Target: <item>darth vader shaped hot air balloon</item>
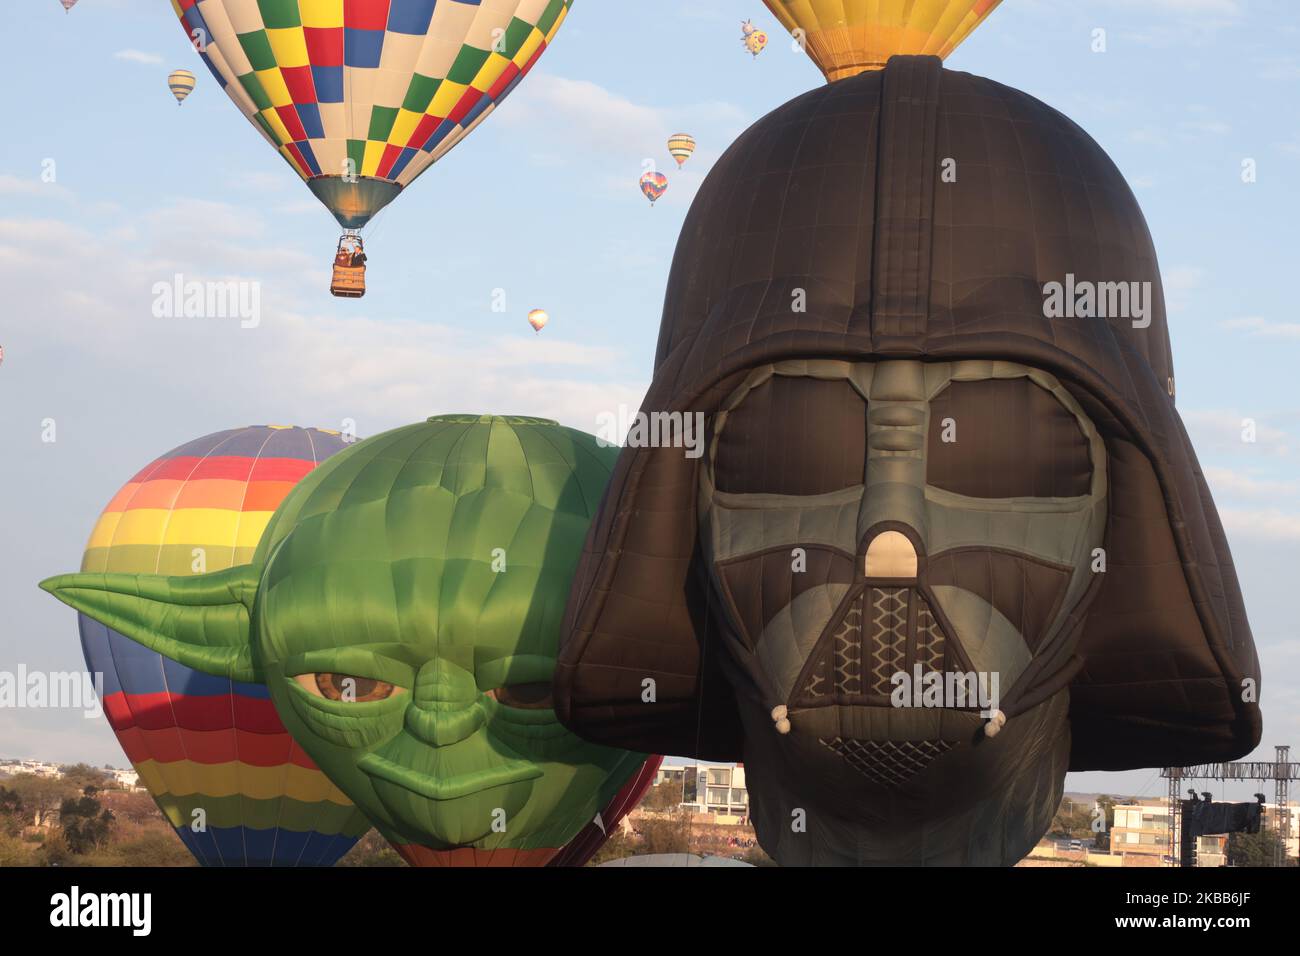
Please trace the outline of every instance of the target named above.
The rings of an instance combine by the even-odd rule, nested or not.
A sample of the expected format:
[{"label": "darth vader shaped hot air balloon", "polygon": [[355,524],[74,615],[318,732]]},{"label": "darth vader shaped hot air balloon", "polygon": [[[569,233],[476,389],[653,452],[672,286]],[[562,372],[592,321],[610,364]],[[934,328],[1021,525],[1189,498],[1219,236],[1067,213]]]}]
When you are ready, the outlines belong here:
[{"label": "darth vader shaped hot air balloon", "polygon": [[588,743],[558,724],[550,690],[565,600],[589,520],[601,497],[616,452],[591,437],[540,419],[453,415],[439,417],[355,444],[302,479],[273,514],[243,535],[235,566],[199,576],[107,573],[70,574],[42,585],[90,619],[101,622],[166,658],[236,686],[270,706],[296,742],[412,865],[533,866],[583,864],[654,781],[658,758]]},{"label": "darth vader shaped hot air balloon", "polygon": [[[118,740],[161,810],[200,864],[211,866],[332,866],[370,826],[352,804],[319,770],[285,730],[265,688],[224,675],[209,675],[167,659],[84,614],[77,616],[88,669],[104,674],[104,709]],[[89,540],[82,563],[84,572],[141,573],[184,576],[221,571],[246,562],[277,506],[302,477],[346,446],[340,433],[313,429],[257,426],[224,431],[189,442],[159,457],[127,482],[106,507]]]},{"label": "darth vader shaped hot air balloon", "polygon": [[[489,3],[427,0],[170,0],[188,36],[221,87],[352,237],[410,184],[476,128],[514,90],[549,46],[568,13],[573,0],[501,0]],[[360,270],[331,285],[336,296],[359,297]]]},{"label": "darth vader shaped hot air balloon", "polygon": [[[555,682],[560,719],[593,742],[745,763],[754,825],[764,849],[782,864],[1012,864],[1034,846],[1057,810],[1067,770],[1113,770],[1227,760],[1246,754],[1261,738],[1257,658],[1224,533],[1174,404],[1174,372],[1155,250],[1138,204],[1115,165],[1083,130],[1049,106],[994,81],[945,69],[938,56],[895,56],[876,70],[865,46],[822,58],[834,82],[797,98],[756,123],[722,156],[699,191],[682,230],[667,290],[652,384],[642,412],[679,429],[681,441],[630,442],[622,453],[575,579]],[[774,9],[847,11],[867,5],[768,2]],[[977,11],[979,3],[915,4],[902,7]],[[824,32],[828,49],[852,32]]]}]

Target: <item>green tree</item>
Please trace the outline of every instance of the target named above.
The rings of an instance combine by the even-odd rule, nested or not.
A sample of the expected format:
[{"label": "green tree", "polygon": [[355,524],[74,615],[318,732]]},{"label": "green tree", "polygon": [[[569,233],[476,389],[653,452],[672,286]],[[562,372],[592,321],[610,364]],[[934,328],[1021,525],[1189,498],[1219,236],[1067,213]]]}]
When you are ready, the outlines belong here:
[{"label": "green tree", "polygon": [[83,763],[62,766],[63,781],[77,792],[82,792],[88,787],[94,787],[100,790],[113,788],[116,784],[112,777],[99,769]]},{"label": "green tree", "polygon": [[602,863],[635,855],[640,851],[635,838],[629,830],[620,827],[597,851],[587,865],[596,867]]},{"label": "green tree", "polygon": [[[1102,794],[1097,797],[1091,811],[1090,827],[1094,837],[1094,847],[1101,849],[1108,849],[1110,844],[1110,831],[1114,825],[1114,809],[1119,801],[1108,795]],[[1100,831],[1096,830],[1097,813],[1099,809],[1103,815],[1100,821],[1103,825]]]},{"label": "green tree", "polygon": [[63,801],[60,808],[60,827],[69,848],[74,854],[86,854],[106,844],[109,838],[114,817],[111,811],[102,807],[96,795],[97,791],[93,786],[87,786],[80,798],[68,798]]},{"label": "green tree", "polygon": [[0,786],[0,835],[16,837],[21,834],[23,827],[27,824],[26,811],[21,797],[17,792]]},{"label": "green tree", "polygon": [[401,867],[407,864],[377,831],[370,829],[336,865],[346,867]]},{"label": "green tree", "polygon": [[[1243,833],[1229,834],[1227,850],[1227,861],[1229,866],[1254,867],[1270,867],[1274,865],[1276,848],[1281,841],[1280,835],[1274,830],[1262,828],[1257,834]],[[1287,866],[1296,866],[1295,858],[1291,858],[1286,861]]]},{"label": "green tree", "polygon": [[40,864],[46,866],[65,866],[75,863],[75,857],[67,841],[62,832],[55,830],[45,835],[40,848],[37,853],[37,857]]},{"label": "green tree", "polygon": [[78,792],[61,779],[30,774],[21,774],[10,778],[9,787],[19,795],[23,806],[30,818],[27,822],[32,825],[41,826],[51,823],[63,800],[69,796],[74,795]]},{"label": "green tree", "polygon": [[644,809],[654,811],[662,811],[673,810],[681,805],[683,788],[681,782],[667,779],[651,787],[643,799],[640,805]]},{"label": "green tree", "polygon": [[196,865],[194,858],[174,832],[170,830],[166,832],[147,832],[134,839],[109,845],[86,858],[84,862],[97,866],[138,867],[191,867]]},{"label": "green tree", "polygon": [[636,824],[641,838],[637,854],[693,853],[691,842],[691,826],[690,813],[680,809],[661,816],[645,816],[640,818]]}]

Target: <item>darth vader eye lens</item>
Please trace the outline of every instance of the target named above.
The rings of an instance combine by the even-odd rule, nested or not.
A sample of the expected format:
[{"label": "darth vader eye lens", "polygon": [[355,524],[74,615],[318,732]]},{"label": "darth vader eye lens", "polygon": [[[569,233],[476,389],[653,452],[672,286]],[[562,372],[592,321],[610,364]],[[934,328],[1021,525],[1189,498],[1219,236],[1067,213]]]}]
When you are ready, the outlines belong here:
[{"label": "darth vader eye lens", "polygon": [[865,479],[867,402],[848,381],[776,376],[751,391],[728,415],[719,436],[713,470],[718,490],[730,493],[806,496],[829,493],[863,484]]},{"label": "darth vader eye lens", "polygon": [[511,708],[536,710],[553,708],[554,704],[552,686],[548,683],[524,683],[504,686],[488,691],[488,695],[503,705]]},{"label": "darth vader eye lens", "polygon": [[325,673],[303,674],[295,678],[298,683],[310,692],[327,700],[354,703],[377,701],[387,699],[402,690],[395,685],[384,681],[344,674],[323,672]]},{"label": "darth vader eye lens", "polygon": [[1087,495],[1091,489],[1092,467],[1089,444],[1075,416],[1048,391],[1025,378],[954,382],[931,402],[927,460],[927,482],[933,486],[963,496],[993,499],[1030,497],[1043,498],[1067,498]]}]

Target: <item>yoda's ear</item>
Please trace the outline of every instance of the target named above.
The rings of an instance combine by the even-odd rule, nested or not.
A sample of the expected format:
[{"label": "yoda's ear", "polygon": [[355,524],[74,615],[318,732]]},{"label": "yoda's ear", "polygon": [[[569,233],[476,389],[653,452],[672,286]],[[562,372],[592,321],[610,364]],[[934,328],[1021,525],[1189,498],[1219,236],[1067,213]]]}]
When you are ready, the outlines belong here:
[{"label": "yoda's ear", "polygon": [[257,568],[243,565],[226,571],[191,577],[90,573],[62,575],[41,582],[41,587],[80,612],[164,656],[203,673],[249,683],[265,682],[252,658],[250,622],[259,576]]}]

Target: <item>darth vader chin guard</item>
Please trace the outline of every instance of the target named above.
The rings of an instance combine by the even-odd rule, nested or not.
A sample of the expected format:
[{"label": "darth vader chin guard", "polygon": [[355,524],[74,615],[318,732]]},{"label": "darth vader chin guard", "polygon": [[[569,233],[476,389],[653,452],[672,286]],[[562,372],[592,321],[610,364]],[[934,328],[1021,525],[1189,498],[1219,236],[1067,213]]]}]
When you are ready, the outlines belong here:
[{"label": "darth vader chin guard", "polygon": [[[572,589],[555,687],[561,721],[592,741],[643,751],[744,762],[759,842],[781,863],[1008,864],[1024,856],[1051,823],[1067,770],[1122,769],[1236,759],[1259,742],[1258,663],[1223,531],[1175,407],[1173,369],[1156,257],[1139,207],[1115,165],[1076,124],[1033,98],[983,78],[945,70],[938,58],[894,56],[885,67],[803,95],[755,124],[724,155],[703,185],[684,226],[669,283],[653,382],[642,411],[704,414],[710,439],[701,458],[670,447],[624,449]],[[1049,288],[1132,291],[1145,305],[1090,318],[1044,306]]]}]

